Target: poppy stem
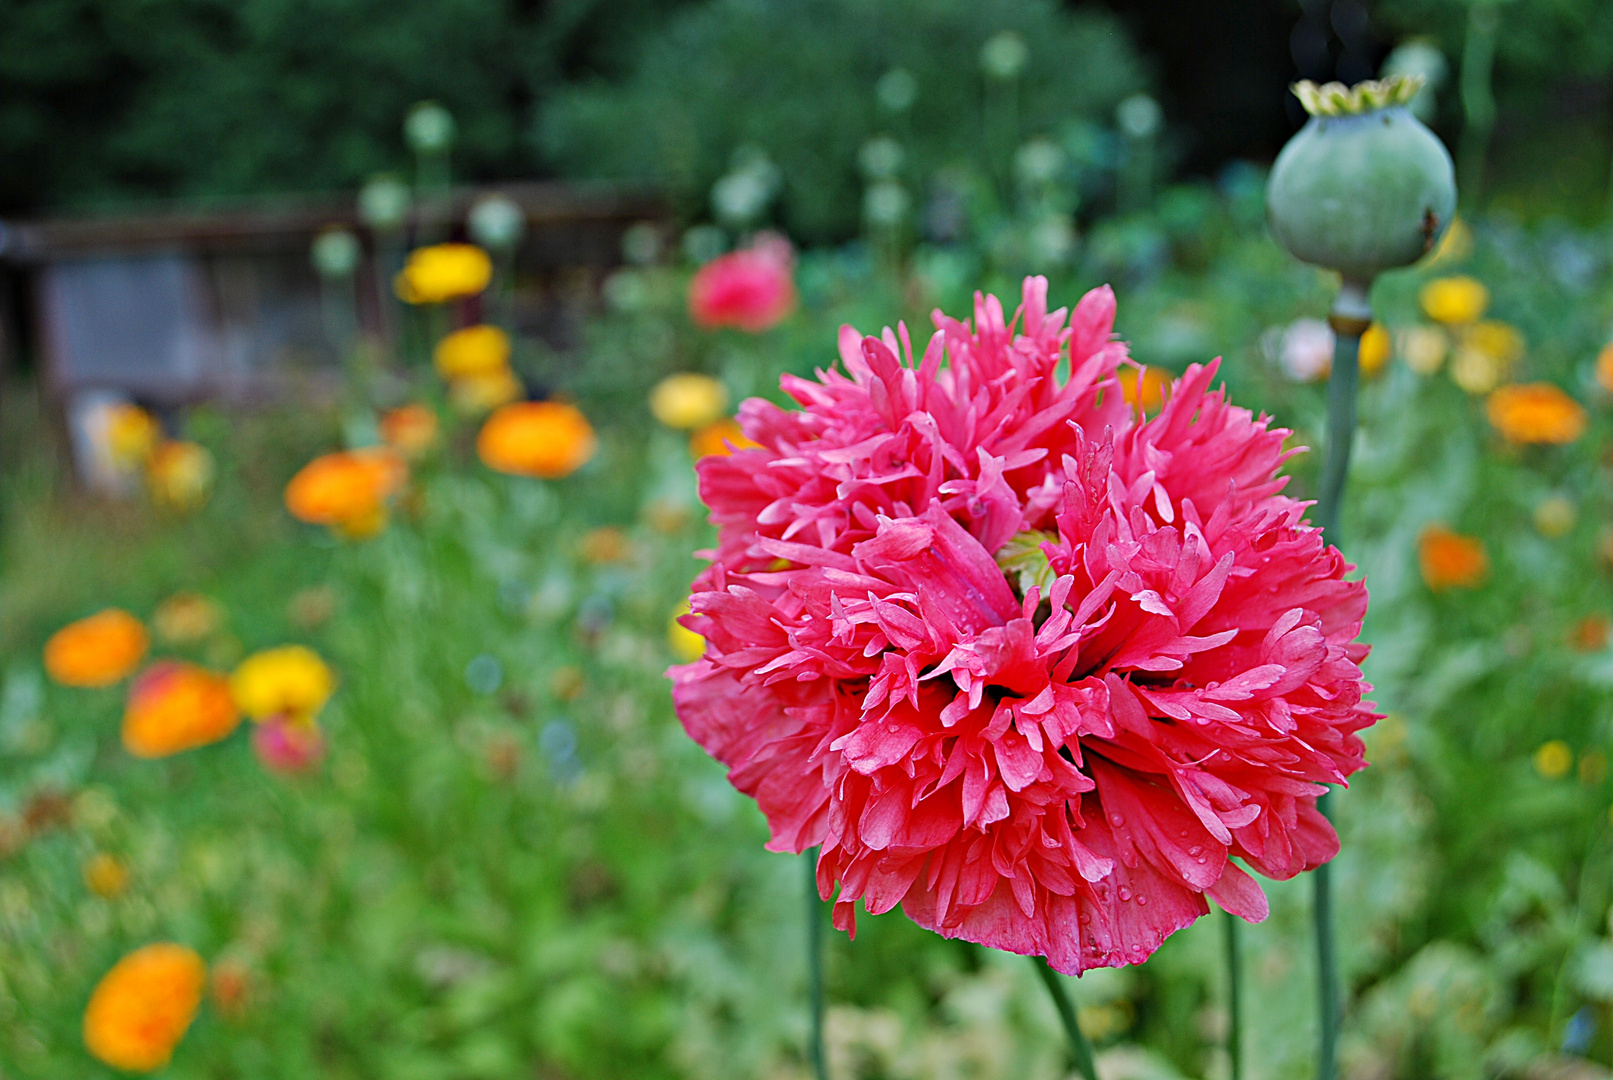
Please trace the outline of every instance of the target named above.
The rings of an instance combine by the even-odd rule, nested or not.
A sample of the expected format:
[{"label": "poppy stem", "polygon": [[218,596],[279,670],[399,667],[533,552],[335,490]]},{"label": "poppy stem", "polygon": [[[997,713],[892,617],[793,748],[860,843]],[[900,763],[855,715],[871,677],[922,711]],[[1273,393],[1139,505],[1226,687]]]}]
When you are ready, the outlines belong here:
[{"label": "poppy stem", "polygon": [[[1324,460],[1314,520],[1323,531],[1324,539],[1335,547],[1339,546],[1342,503],[1356,423],[1356,393],[1359,377],[1359,348],[1361,336],[1371,324],[1370,283],[1346,278],[1330,312],[1329,323],[1335,334],[1335,348],[1328,393],[1328,413]],[[1318,1080],[1335,1080],[1340,1001],[1333,919],[1330,866],[1324,863],[1313,872],[1313,915],[1315,927],[1319,1008]],[[1318,797],[1317,808],[1327,816],[1331,793]]]},{"label": "poppy stem", "polygon": [[1058,975],[1047,963],[1044,958],[1032,956],[1032,962],[1052,998],[1069,1042],[1070,1053],[1077,1071],[1084,1080],[1098,1080],[1092,1049],[1081,1030],[1075,1009]]},{"label": "poppy stem", "polygon": [[824,986],[822,956],[822,910],[823,902],[818,890],[816,870],[820,848],[814,847],[805,851],[803,861],[806,871],[806,943],[809,979],[809,1006],[810,1018],[808,1056],[815,1080],[828,1080],[824,1041]]},{"label": "poppy stem", "polygon": [[1242,1056],[1241,956],[1239,917],[1223,910],[1224,939],[1228,978],[1228,1002],[1229,1024],[1227,1043],[1231,1080],[1243,1080]]}]

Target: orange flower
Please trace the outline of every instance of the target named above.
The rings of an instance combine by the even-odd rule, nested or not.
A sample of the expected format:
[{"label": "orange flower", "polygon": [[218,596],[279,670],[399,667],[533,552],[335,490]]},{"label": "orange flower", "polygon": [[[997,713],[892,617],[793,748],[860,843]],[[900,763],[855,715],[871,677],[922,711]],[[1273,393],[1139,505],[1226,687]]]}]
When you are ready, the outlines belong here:
[{"label": "orange flower", "polygon": [[284,501],[292,515],[305,522],[324,525],[352,538],[372,535],[385,525],[385,499],[399,489],[407,477],[407,466],[397,452],[389,447],[370,447],[324,455],[313,460],[294,476],[285,489]]},{"label": "orange flower", "polygon": [[1605,615],[1593,614],[1584,617],[1576,623],[1568,636],[1569,645],[1577,651],[1589,653],[1601,651],[1606,648],[1613,637],[1613,624]]},{"label": "orange flower", "polygon": [[722,419],[705,426],[691,436],[689,449],[696,459],[712,455],[729,455],[735,450],[759,448],[759,444],[746,437],[737,423],[731,419]]},{"label": "orange flower", "polygon": [[1596,364],[1596,376],[1598,384],[1609,393],[1613,393],[1613,341],[1600,350]]},{"label": "orange flower", "polygon": [[470,376],[486,375],[503,370],[508,366],[511,352],[511,344],[508,335],[498,327],[484,324],[466,327],[448,334],[434,348],[434,364],[440,376],[450,380]]},{"label": "orange flower", "polygon": [[389,410],[379,420],[379,430],[383,441],[407,459],[418,459],[435,443],[438,432],[438,420],[435,412],[424,404],[412,403]]},{"label": "orange flower", "polygon": [[582,412],[570,404],[546,401],[509,403],[495,411],[481,428],[477,443],[478,453],[484,463],[494,470],[511,474],[554,479],[573,473],[592,457],[598,445],[594,431]]},{"label": "orange flower", "polygon": [[1425,582],[1431,590],[1438,591],[1453,587],[1470,588],[1476,586],[1488,572],[1488,560],[1483,543],[1477,538],[1458,534],[1440,525],[1431,525],[1424,529],[1419,539],[1418,552],[1420,569]]},{"label": "orange flower", "polygon": [[154,501],[178,510],[194,509],[204,504],[209,496],[215,471],[213,456],[206,448],[195,442],[167,439],[153,450],[146,463],[147,484]]},{"label": "orange flower", "polygon": [[1123,367],[1117,373],[1122,394],[1128,405],[1135,409],[1140,405],[1145,413],[1157,411],[1163,404],[1171,386],[1171,375],[1165,370],[1154,365],[1138,369]]},{"label": "orange flower", "polygon": [[88,1050],[100,1061],[126,1071],[149,1072],[165,1066],[191,1023],[199,1007],[206,979],[206,967],[200,956],[192,950],[172,943],[155,943],[136,950],[120,960],[96,985],[84,1013],[83,1036]]},{"label": "orange flower", "polygon": [[62,685],[88,687],[108,686],[120,681],[133,671],[145,654],[149,643],[149,636],[143,624],[130,613],[112,607],[59,629],[47,642],[44,651],[44,666],[50,677]]},{"label": "orange flower", "polygon": [[1553,384],[1537,383],[1504,386],[1492,392],[1487,401],[1487,414],[1492,425],[1509,441],[1517,443],[1537,443],[1566,444],[1575,441],[1584,433],[1587,423],[1586,411],[1574,399]]},{"label": "orange flower", "polygon": [[225,676],[186,661],[164,660],[151,665],[131,686],[123,719],[122,740],[129,753],[142,758],[160,758],[222,740],[235,729],[241,718]]}]

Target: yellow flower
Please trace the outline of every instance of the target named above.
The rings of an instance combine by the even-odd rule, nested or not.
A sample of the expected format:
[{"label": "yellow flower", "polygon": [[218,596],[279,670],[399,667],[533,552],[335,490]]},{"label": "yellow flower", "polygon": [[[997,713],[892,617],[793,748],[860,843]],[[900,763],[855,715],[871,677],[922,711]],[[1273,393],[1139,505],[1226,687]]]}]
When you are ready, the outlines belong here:
[{"label": "yellow flower", "polygon": [[1449,348],[1449,340],[1444,331],[1437,327],[1427,326],[1410,327],[1399,334],[1399,351],[1409,368],[1421,375],[1431,375],[1438,371]]},{"label": "yellow flower", "polygon": [[705,652],[705,640],[702,635],[682,625],[680,618],[690,613],[689,603],[685,599],[672,614],[668,624],[668,642],[674,654],[685,662],[692,662],[699,659]]},{"label": "yellow flower", "polygon": [[107,852],[98,852],[85,861],[82,868],[82,873],[86,886],[98,896],[110,899],[119,895],[126,889],[130,876],[129,870],[121,860]]},{"label": "yellow flower", "polygon": [[1135,370],[1129,366],[1120,368],[1117,374],[1124,401],[1134,409],[1140,406],[1144,413],[1153,413],[1162,406],[1171,388],[1171,377],[1169,372],[1157,366],[1145,366]]},{"label": "yellow flower", "polygon": [[1459,262],[1471,255],[1474,244],[1471,230],[1462,218],[1456,217],[1451,223],[1427,264],[1433,266]]},{"label": "yellow flower", "polygon": [[108,448],[113,461],[118,467],[126,471],[133,471],[143,463],[161,438],[161,429],[155,418],[144,409],[132,404],[120,403],[110,407],[107,417],[106,435]]},{"label": "yellow flower", "polygon": [[1391,357],[1392,351],[1391,337],[1387,329],[1380,323],[1374,322],[1361,337],[1359,345],[1359,364],[1362,375],[1369,378],[1374,377],[1382,371]]},{"label": "yellow flower", "polygon": [[462,415],[475,415],[483,413],[520,399],[525,391],[522,384],[507,366],[484,374],[469,375],[453,379],[449,385],[449,399],[455,410]]},{"label": "yellow flower", "polygon": [[1533,517],[1536,530],[1548,538],[1559,538],[1571,531],[1577,519],[1577,509],[1571,500],[1561,495],[1551,495],[1541,500],[1534,508]]},{"label": "yellow flower", "polygon": [[1419,569],[1430,590],[1439,591],[1453,587],[1472,588],[1481,582],[1487,573],[1489,564],[1483,543],[1477,538],[1458,534],[1440,525],[1431,525],[1423,530],[1418,543]]},{"label": "yellow flower", "polygon": [[83,1024],[83,1038],[90,1053],[104,1063],[126,1071],[151,1072],[167,1064],[199,1008],[206,979],[206,965],[195,951],[169,942],[144,946],[123,957],[97,984],[86,1008]]},{"label": "yellow flower", "polygon": [[1526,348],[1522,334],[1510,324],[1496,320],[1486,320],[1468,327],[1460,333],[1463,347],[1479,351],[1493,358],[1505,368],[1509,368],[1524,356]]},{"label": "yellow flower", "polygon": [[230,735],[241,719],[223,675],[183,661],[165,660],[153,664],[131,685],[122,724],[122,740],[126,749],[137,758],[158,758],[217,742]]},{"label": "yellow flower", "polygon": [[1516,443],[1542,443],[1562,445],[1573,442],[1583,435],[1587,425],[1587,415],[1582,406],[1558,387],[1544,382],[1506,386],[1496,390],[1488,398],[1486,409],[1490,422],[1508,441]]},{"label": "yellow flower", "polygon": [[406,459],[419,459],[435,444],[438,432],[438,421],[436,413],[425,404],[411,403],[390,410],[383,414],[379,421],[379,431],[383,441]]},{"label": "yellow flower", "polygon": [[314,459],[292,478],[284,492],[285,504],[293,516],[304,522],[325,525],[345,535],[357,538],[378,532],[385,522],[385,500],[399,489],[407,478],[407,466],[397,452],[389,447],[368,447],[362,449],[328,454]]},{"label": "yellow flower", "polygon": [[730,419],[721,419],[702,428],[690,437],[690,453],[697,459],[712,455],[729,455],[735,450],[759,448],[759,444],[746,437],[738,424]]},{"label": "yellow flower", "polygon": [[44,651],[44,666],[51,678],[62,685],[84,687],[103,687],[119,682],[133,671],[145,654],[149,643],[149,636],[143,624],[130,613],[112,607],[59,629],[47,642]]},{"label": "yellow flower", "polygon": [[191,441],[167,440],[157,446],[147,460],[147,483],[154,501],[180,511],[194,509],[205,503],[210,493],[215,470],[213,455],[204,447]]},{"label": "yellow flower", "polygon": [[477,440],[478,455],[488,467],[504,473],[553,479],[569,475],[588,461],[597,449],[597,439],[586,417],[574,406],[558,402],[517,402],[502,406],[484,423]]},{"label": "yellow flower", "polygon": [[289,645],[259,651],[244,659],[230,677],[230,686],[237,704],[252,720],[260,722],[272,716],[283,715],[295,718],[310,718],[322,708],[335,689],[335,675],[318,655],[304,646]]},{"label": "yellow flower", "polygon": [[1450,325],[1466,325],[1476,322],[1484,314],[1489,302],[1489,291],[1480,281],[1464,274],[1431,280],[1420,291],[1421,306],[1430,319]]},{"label": "yellow flower", "polygon": [[1476,349],[1463,347],[1458,350],[1452,362],[1450,371],[1451,377],[1464,391],[1475,396],[1489,393],[1499,385],[1504,375],[1504,367],[1494,356]]},{"label": "yellow flower", "polygon": [[492,263],[485,251],[473,245],[458,243],[446,243],[416,249],[411,252],[403,269],[395,280],[394,287],[399,298],[410,304],[441,303],[478,294],[488,287],[492,274]]},{"label": "yellow flower", "polygon": [[727,407],[729,396],[722,382],[708,376],[694,373],[680,373],[663,378],[652,390],[649,401],[651,412],[659,422],[676,429],[693,430],[706,426],[720,418]]},{"label": "yellow flower", "polygon": [[1571,748],[1562,740],[1551,740],[1538,747],[1533,756],[1534,767],[1541,776],[1550,780],[1556,780],[1566,776],[1573,766],[1574,758]]},{"label": "yellow flower", "polygon": [[511,353],[511,344],[508,335],[499,327],[482,324],[463,328],[446,335],[436,346],[434,352],[434,364],[439,375],[450,380],[462,377],[493,374],[507,368]]},{"label": "yellow flower", "polygon": [[223,613],[216,603],[204,596],[195,593],[182,592],[173,595],[161,602],[153,614],[153,625],[159,638],[170,644],[190,644],[200,641],[215,632],[222,622]]}]

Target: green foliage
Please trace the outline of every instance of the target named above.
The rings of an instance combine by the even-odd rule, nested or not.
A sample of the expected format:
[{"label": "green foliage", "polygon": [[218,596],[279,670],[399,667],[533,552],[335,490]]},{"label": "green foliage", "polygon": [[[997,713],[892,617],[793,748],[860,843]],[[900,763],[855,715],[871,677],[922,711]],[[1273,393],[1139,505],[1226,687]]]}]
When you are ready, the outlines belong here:
[{"label": "green foliage", "polygon": [[556,82],[580,69],[612,71],[643,32],[679,0],[575,0],[541,6],[489,0],[3,0],[0,14],[0,208],[31,208],[142,196],[301,191],[353,187],[374,171],[407,165],[400,124],[407,107],[420,99],[438,99],[456,115],[460,134],[455,160],[462,176],[530,175],[537,164],[522,131],[532,104]]},{"label": "green foliage", "polygon": [[[1047,0],[784,0],[716,0],[678,15],[647,47],[629,79],[621,83],[587,82],[559,89],[543,110],[539,138],[552,163],[571,175],[653,178],[665,184],[689,217],[703,216],[711,187],[732,165],[735,151],[758,147],[784,172],[777,219],[794,237],[814,242],[851,236],[859,225],[862,191],[856,166],[859,148],[876,132],[892,136],[904,152],[900,179],[926,181],[949,164],[1005,185],[1010,156],[1031,135],[1063,138],[1109,120],[1118,101],[1142,87],[1141,66],[1114,20],[1091,10],[1066,11]],[[1016,31],[1030,55],[1018,80],[996,80],[982,72],[981,48],[994,33]],[[875,94],[876,80],[896,68],[912,75],[918,92],[909,110],[883,109]]]}]

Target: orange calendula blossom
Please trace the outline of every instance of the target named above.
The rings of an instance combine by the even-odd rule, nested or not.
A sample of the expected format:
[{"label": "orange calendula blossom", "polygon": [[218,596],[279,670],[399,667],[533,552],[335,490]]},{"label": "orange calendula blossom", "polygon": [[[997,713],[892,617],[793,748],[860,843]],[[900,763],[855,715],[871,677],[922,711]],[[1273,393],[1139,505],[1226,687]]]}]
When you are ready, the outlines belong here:
[{"label": "orange calendula blossom", "polygon": [[416,249],[410,253],[403,269],[397,276],[393,286],[399,297],[409,304],[441,303],[482,293],[491,281],[492,265],[487,253],[474,245],[459,243],[446,243]]},{"label": "orange calendula blossom", "polygon": [[1499,387],[1488,396],[1486,410],[1490,422],[1505,439],[1515,443],[1569,444],[1583,435],[1587,425],[1587,414],[1583,407],[1565,392],[1550,383],[1539,382]]},{"label": "orange calendula blossom", "polygon": [[122,743],[130,753],[139,758],[161,758],[220,741],[233,732],[240,722],[240,713],[231,694],[228,680],[223,675],[185,661],[161,660],[143,672],[130,688],[122,725]]},{"label": "orange calendula blossom", "polygon": [[721,419],[705,426],[693,434],[690,440],[691,453],[697,459],[712,455],[729,455],[735,450],[753,449],[760,445],[744,435],[738,423],[731,419]]},{"label": "orange calendula blossom", "polygon": [[434,352],[434,364],[440,376],[450,380],[469,376],[486,375],[508,368],[511,352],[511,342],[506,332],[495,326],[482,324],[463,328],[446,335],[436,346]]},{"label": "orange calendula blossom", "polygon": [[505,473],[551,479],[563,477],[577,470],[591,458],[597,448],[597,439],[586,417],[574,406],[561,402],[513,402],[496,410],[483,425],[477,440],[478,455],[489,468]]},{"label": "orange calendula blossom", "polygon": [[1163,405],[1171,387],[1171,376],[1165,369],[1155,366],[1146,366],[1135,368],[1124,366],[1116,374],[1124,400],[1133,408],[1140,407],[1146,413],[1153,413]]},{"label": "orange calendula blossom", "polygon": [[310,718],[322,708],[334,691],[336,682],[333,672],[313,650],[299,645],[286,645],[258,651],[241,662],[230,677],[230,686],[236,702],[254,721],[261,722],[275,716],[286,716],[304,719]]},{"label": "orange calendula blossom", "polygon": [[398,452],[389,447],[368,447],[324,455],[313,460],[295,475],[285,488],[284,501],[292,515],[305,522],[327,526],[351,539],[372,535],[385,525],[385,500],[398,490],[407,478],[407,466]]},{"label": "orange calendula blossom", "polygon": [[383,441],[407,459],[417,459],[424,455],[436,442],[439,427],[437,415],[432,409],[422,403],[410,403],[390,410],[383,414],[379,421],[379,431]]},{"label": "orange calendula blossom", "polygon": [[1479,584],[1488,572],[1489,562],[1483,543],[1477,538],[1459,534],[1441,525],[1429,525],[1420,535],[1418,545],[1419,568],[1426,584],[1433,592],[1453,588],[1471,588]]},{"label": "orange calendula blossom", "polygon": [[1613,341],[1601,348],[1596,363],[1596,378],[1599,386],[1608,393],[1613,394]]},{"label": "orange calendula blossom", "polygon": [[119,682],[133,671],[145,654],[149,644],[149,635],[144,625],[130,613],[116,608],[110,608],[61,628],[47,641],[44,651],[44,666],[51,678],[62,685],[85,687],[104,687]]},{"label": "orange calendula blossom", "polygon": [[82,1036],[90,1053],[109,1066],[132,1072],[150,1072],[165,1066],[193,1020],[200,1005],[206,981],[206,964],[194,950],[172,943],[154,943],[136,950],[119,960],[96,985],[85,1010]]}]

